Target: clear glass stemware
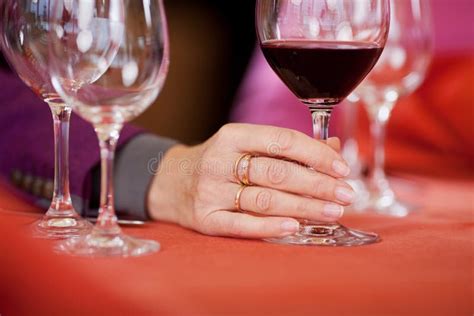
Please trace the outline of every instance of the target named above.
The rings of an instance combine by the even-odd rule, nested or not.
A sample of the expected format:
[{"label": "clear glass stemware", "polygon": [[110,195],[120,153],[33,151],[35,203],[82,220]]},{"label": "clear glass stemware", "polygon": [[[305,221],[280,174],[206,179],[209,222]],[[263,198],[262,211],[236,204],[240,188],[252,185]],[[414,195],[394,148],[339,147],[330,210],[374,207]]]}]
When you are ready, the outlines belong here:
[{"label": "clear glass stemware", "polygon": [[[263,53],[273,69],[290,89],[312,112],[314,135],[322,140],[327,139],[329,122],[333,107],[346,98],[365,77],[376,63],[383,49],[388,34],[390,13],[388,0],[258,0],[256,6],[256,20],[258,36]],[[333,246],[354,246],[372,243],[380,240],[376,234],[349,229],[337,223],[312,222],[301,218],[300,232],[290,237],[269,239],[272,242],[291,244]]]},{"label": "clear glass stemware", "polygon": [[384,171],[385,151],[384,145],[385,141],[386,127],[391,115],[392,110],[400,98],[410,94],[416,90],[424,80],[432,55],[432,21],[429,1],[416,0],[406,1],[395,1],[391,0],[391,27],[385,49],[379,61],[372,71],[355,92],[360,98],[366,109],[371,123],[370,128],[373,141],[373,164],[368,185],[370,196],[367,208],[384,214],[398,217],[405,216],[410,212],[410,207],[398,199],[392,189]]},{"label": "clear glass stemware", "polygon": [[57,0],[54,8],[51,21],[54,25],[53,32],[50,32],[50,70],[54,87],[63,98],[74,104],[73,110],[86,120],[92,123],[99,140],[101,160],[101,195],[98,221],[90,234],[61,243],[57,248],[58,252],[86,256],[115,256],[124,257],[148,254],[159,250],[159,245],[156,241],[138,239],[125,235],[118,225],[114,205],[113,170],[114,153],[123,124],[141,114],[157,97],[164,83],[168,68],[169,59],[167,29],[164,8],[161,0],[136,1],[128,0],[107,0],[101,1],[71,0],[67,1]]},{"label": "clear glass stemware", "polygon": [[69,127],[71,112],[71,106],[65,103],[57,94],[52,86],[48,70],[48,33],[50,29],[49,18],[49,12],[52,1],[46,0],[6,0],[2,2],[1,21],[1,35],[0,44],[7,60],[25,84],[29,87],[43,100],[48,104],[51,110],[54,124],[54,187],[52,200],[49,208],[45,215],[34,224],[34,236],[42,238],[61,239],[79,236],[88,232],[93,227],[90,223],[80,217],[73,207],[69,187],[69,168],[68,164],[69,134]]}]

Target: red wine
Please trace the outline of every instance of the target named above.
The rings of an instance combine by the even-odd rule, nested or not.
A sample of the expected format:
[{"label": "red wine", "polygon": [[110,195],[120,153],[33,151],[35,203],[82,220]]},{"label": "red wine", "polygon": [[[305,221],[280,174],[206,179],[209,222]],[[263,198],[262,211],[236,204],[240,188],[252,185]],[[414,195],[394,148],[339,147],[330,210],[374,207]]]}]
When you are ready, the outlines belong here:
[{"label": "red wine", "polygon": [[262,50],[270,65],[288,87],[305,103],[317,103],[329,105],[337,104],[350,94],[372,69],[382,52],[382,48],[373,43],[361,42],[329,42],[298,40],[289,41],[281,40],[262,42]]}]

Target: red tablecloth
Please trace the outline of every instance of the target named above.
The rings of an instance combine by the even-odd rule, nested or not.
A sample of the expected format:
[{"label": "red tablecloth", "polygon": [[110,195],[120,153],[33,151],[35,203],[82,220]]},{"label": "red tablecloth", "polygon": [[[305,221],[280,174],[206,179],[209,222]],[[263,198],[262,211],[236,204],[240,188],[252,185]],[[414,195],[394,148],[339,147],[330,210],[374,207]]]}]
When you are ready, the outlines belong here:
[{"label": "red tablecloth", "polygon": [[1,316],[14,315],[205,315],[473,315],[473,182],[450,182],[418,179],[419,188],[409,184],[405,185],[422,206],[417,213],[402,219],[384,217],[376,215],[347,215],[343,221],[347,225],[380,233],[384,241],[375,245],[352,248],[318,248],[283,246],[257,241],[209,237],[170,224],[152,223],[140,228],[125,228],[127,233],[161,241],[163,251],[147,257],[122,259],[87,259],[57,255],[51,251],[54,242],[30,238],[29,225],[35,218],[4,211],[35,211],[4,186],[0,186],[0,239],[0,312]]}]

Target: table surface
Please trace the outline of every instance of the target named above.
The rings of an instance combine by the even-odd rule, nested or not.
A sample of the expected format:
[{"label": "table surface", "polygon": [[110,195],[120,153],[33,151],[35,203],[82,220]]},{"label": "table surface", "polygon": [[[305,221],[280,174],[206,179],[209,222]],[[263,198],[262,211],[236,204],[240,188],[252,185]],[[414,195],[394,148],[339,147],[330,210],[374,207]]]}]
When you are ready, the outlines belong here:
[{"label": "table surface", "polygon": [[[31,238],[29,224],[36,218],[39,211],[27,203],[11,189],[0,184],[0,315],[71,315],[75,314],[88,315],[130,314],[135,315],[467,315],[473,315],[473,182],[424,179],[416,179],[401,186],[420,207],[415,213],[405,218],[391,218],[373,214],[347,214],[342,222],[349,226],[378,232],[384,238],[381,243],[368,246],[349,248],[330,248],[277,245],[254,240],[208,237],[174,225],[162,223],[149,223],[143,227],[125,228],[126,233],[159,241],[162,246],[161,252],[145,257],[121,259],[86,259],[55,254],[52,250],[53,242]],[[28,216],[17,212],[34,212]]]}]

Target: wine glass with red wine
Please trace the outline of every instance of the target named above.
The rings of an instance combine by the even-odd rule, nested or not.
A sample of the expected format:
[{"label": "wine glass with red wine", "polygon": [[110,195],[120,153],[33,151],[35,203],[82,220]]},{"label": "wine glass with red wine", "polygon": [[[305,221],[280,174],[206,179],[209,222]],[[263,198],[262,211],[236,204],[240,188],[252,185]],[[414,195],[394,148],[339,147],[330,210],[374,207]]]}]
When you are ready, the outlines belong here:
[{"label": "wine glass with red wine", "polygon": [[[349,95],[367,75],[375,65],[383,50],[388,34],[390,18],[389,0],[257,0],[256,9],[256,25],[259,42],[266,59],[275,72],[287,86],[311,111],[315,137],[325,141],[328,137],[328,128],[332,109]],[[373,243],[379,240],[378,235],[350,229],[336,223],[317,222],[300,219],[301,229],[297,234],[288,237],[268,239],[268,241],[286,244],[333,246],[355,246]]]}]

